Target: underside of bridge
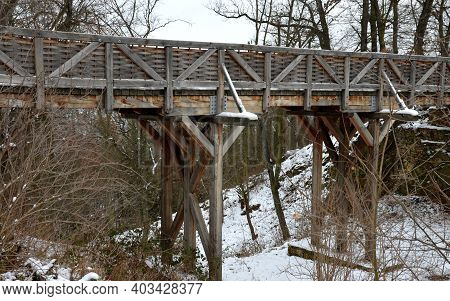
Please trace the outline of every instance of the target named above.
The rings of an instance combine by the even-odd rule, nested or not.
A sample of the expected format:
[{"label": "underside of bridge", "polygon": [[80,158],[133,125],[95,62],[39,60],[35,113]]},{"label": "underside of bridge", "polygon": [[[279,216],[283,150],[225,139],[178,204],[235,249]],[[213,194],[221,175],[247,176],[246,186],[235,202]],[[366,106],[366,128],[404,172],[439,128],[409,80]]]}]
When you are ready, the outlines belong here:
[{"label": "underside of bridge", "polygon": [[[450,57],[409,56],[384,53],[356,53],[244,45],[157,40],[42,31],[4,27],[0,27],[0,108],[60,108],[103,109],[107,112],[117,111],[125,117],[136,119],[148,135],[162,150],[161,237],[162,258],[165,263],[172,262],[171,248],[184,223],[184,246],[187,253],[196,249],[196,231],[198,231],[210,267],[210,279],[218,280],[222,279],[222,225],[223,217],[222,178],[223,158],[247,124],[272,107],[281,107],[295,116],[313,144],[311,243],[318,248],[321,244],[322,192],[322,148],[324,144],[337,170],[337,184],[345,185],[351,141],[358,134],[360,138],[354,147],[368,150],[367,162],[370,196],[366,238],[368,257],[376,266],[375,241],[376,213],[379,179],[379,146],[396,119],[407,120],[414,117],[415,112],[411,107],[450,106]],[[195,193],[203,176],[207,171],[211,180],[209,216],[209,228],[204,219]],[[183,180],[183,198],[173,219],[172,197],[173,172],[178,172]],[[338,250],[346,250],[348,211],[337,212],[341,227],[336,238]],[[230,133],[224,137],[224,123],[232,126]],[[344,209],[346,200],[343,194],[340,198]],[[332,136],[337,140],[338,148],[332,141]]]}]

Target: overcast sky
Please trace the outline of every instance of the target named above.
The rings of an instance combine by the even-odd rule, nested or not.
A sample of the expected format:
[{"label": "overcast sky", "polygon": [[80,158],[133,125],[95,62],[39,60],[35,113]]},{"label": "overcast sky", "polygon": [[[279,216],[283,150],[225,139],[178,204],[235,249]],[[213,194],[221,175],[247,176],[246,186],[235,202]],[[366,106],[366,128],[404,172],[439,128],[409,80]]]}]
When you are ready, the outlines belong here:
[{"label": "overcast sky", "polygon": [[211,0],[162,0],[156,12],[164,19],[182,19],[188,21],[190,24],[182,22],[177,22],[170,24],[166,27],[158,30],[151,35],[151,38],[181,40],[219,42],[238,43],[246,43],[252,39],[253,35],[252,26],[243,20],[227,20],[217,15],[206,7]]}]

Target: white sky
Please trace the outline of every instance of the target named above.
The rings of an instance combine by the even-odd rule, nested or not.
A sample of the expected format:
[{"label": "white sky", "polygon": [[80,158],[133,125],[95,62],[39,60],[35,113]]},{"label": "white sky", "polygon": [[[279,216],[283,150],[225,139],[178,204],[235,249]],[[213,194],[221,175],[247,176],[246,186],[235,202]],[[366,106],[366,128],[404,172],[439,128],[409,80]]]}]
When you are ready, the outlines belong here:
[{"label": "white sky", "polygon": [[181,40],[215,42],[240,43],[245,44],[252,39],[253,35],[252,26],[243,20],[227,20],[217,15],[206,7],[211,0],[162,0],[157,9],[157,14],[163,19],[180,19],[185,20],[191,23],[180,22],[170,23],[167,27],[160,29],[152,34],[150,38],[160,39]]}]

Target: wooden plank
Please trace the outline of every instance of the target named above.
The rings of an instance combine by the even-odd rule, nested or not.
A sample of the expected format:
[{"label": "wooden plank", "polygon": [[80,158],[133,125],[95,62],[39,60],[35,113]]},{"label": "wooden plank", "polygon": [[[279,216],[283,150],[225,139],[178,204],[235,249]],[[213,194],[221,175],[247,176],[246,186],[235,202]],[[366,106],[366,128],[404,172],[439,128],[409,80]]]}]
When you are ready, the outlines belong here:
[{"label": "wooden plank", "polygon": [[438,97],[438,101],[437,105],[438,107],[442,107],[444,103],[443,100],[444,100],[444,96],[446,77],[446,62],[442,62],[442,66],[440,74],[440,85],[439,83],[440,88]]},{"label": "wooden plank", "polygon": [[410,82],[411,86],[408,104],[409,106],[413,106],[415,105],[415,101],[416,83],[416,61],[411,61],[411,69]]},{"label": "wooden plank", "polygon": [[387,61],[389,65],[394,72],[394,73],[405,85],[409,85],[409,83],[405,78],[401,72],[398,68],[396,64],[390,59],[387,59]]},{"label": "wooden plank", "polygon": [[273,81],[274,82],[281,82],[297,65],[304,59],[306,55],[298,55],[292,62],[277,75]]},{"label": "wooden plank", "polygon": [[341,144],[344,139],[344,135],[341,131],[336,123],[332,122],[331,121],[329,117],[325,116],[320,116],[322,122],[331,133]]},{"label": "wooden plank", "polygon": [[309,110],[311,109],[312,89],[312,72],[313,56],[308,54],[307,59],[307,68],[306,73],[307,83],[307,87],[305,92],[304,107],[305,110]]},{"label": "wooden plank", "polygon": [[132,51],[129,47],[124,44],[116,44],[117,47],[130,59],[138,66],[148,75],[152,78],[157,81],[164,81],[164,79],[151,67],[138,55]]},{"label": "wooden plank", "polygon": [[216,51],[216,49],[209,49],[201,56],[191,65],[180,74],[176,79],[176,81],[181,81],[186,79],[197,69],[211,57]]},{"label": "wooden plank", "polygon": [[353,85],[358,83],[366,74],[378,61],[379,60],[377,57],[376,59],[372,59],[358,74],[350,83],[350,85]]},{"label": "wooden plank", "polygon": [[420,86],[424,84],[427,79],[435,72],[441,63],[442,62],[436,62],[419,80],[416,84],[416,86]]},{"label": "wooden plank", "polygon": [[318,133],[310,123],[307,118],[307,116],[298,116],[297,114],[297,120],[301,127],[303,128],[307,135],[310,140],[311,141],[315,141],[316,137]]},{"label": "wooden plank", "polygon": [[43,44],[43,38],[34,38],[34,54],[35,64],[36,86],[36,109],[43,109],[45,106],[45,71],[44,67]]},{"label": "wooden plank", "polygon": [[105,59],[106,67],[105,65],[106,82],[105,105],[105,109],[108,113],[112,112],[114,104],[114,99],[113,72],[114,68],[113,63],[114,65],[113,58],[113,53],[112,44],[110,43],[106,43],[105,46]]},{"label": "wooden plank", "polygon": [[193,194],[190,194],[191,201],[190,204],[191,205],[190,209],[193,216],[194,217],[196,226],[207,258],[209,262],[213,261],[211,255],[212,255],[210,249],[210,242],[209,233],[198,202]]},{"label": "wooden plank", "polygon": [[161,129],[164,133],[166,135],[178,146],[183,153],[187,153],[188,149],[188,146],[185,141],[184,138],[177,133],[174,128],[171,124],[164,121],[163,122],[159,121],[159,123],[161,127]]},{"label": "wooden plank", "polygon": [[357,130],[360,133],[361,137],[368,146],[372,147],[374,142],[372,136],[357,113],[355,113],[349,118],[351,122]]},{"label": "wooden plank", "polygon": [[[321,247],[321,243],[322,223],[321,219],[322,217],[322,184],[323,142],[323,137],[319,134],[313,142],[312,177],[312,188],[311,211],[311,243],[314,247],[319,248]],[[321,132],[320,131],[320,120],[318,117],[314,117],[314,128],[317,133]]]},{"label": "wooden plank", "polygon": [[224,50],[219,50],[218,55],[218,67],[217,65],[218,75],[217,73],[218,81],[217,95],[216,104],[216,113],[219,114],[223,111],[224,98],[225,94],[225,77],[224,72],[222,66],[225,62],[225,55]]},{"label": "wooden plank", "polygon": [[225,155],[232,146],[237,139],[245,128],[245,126],[233,126],[233,127],[230,134],[227,137],[227,138],[224,143],[223,150],[223,154]]},{"label": "wooden plank", "polygon": [[187,116],[182,116],[182,123],[181,123],[183,127],[191,136],[198,144],[201,148],[207,152],[212,156],[214,153],[214,147],[207,137],[206,137],[193,121]]},{"label": "wooden plank", "polygon": [[240,66],[251,78],[257,82],[263,82],[262,78],[258,75],[248,63],[234,50],[232,49],[227,49],[227,54],[228,52],[231,56]]},{"label": "wooden plank", "polygon": [[347,108],[349,98],[350,82],[350,57],[346,55],[344,62],[344,89],[342,98],[341,103],[341,111],[345,111]]},{"label": "wooden plank", "polygon": [[387,121],[386,119],[382,127],[380,134],[380,139],[379,137],[380,142],[384,140],[384,139],[388,134],[389,132],[396,120],[394,119],[388,119]]},{"label": "wooden plank", "polygon": [[264,91],[262,109],[263,112],[267,111],[269,105],[271,90],[271,67],[272,55],[269,51],[269,53],[265,53],[264,72],[264,77],[266,86]]},{"label": "wooden plank", "polygon": [[210,244],[211,260],[209,263],[209,279],[218,281],[222,280],[222,235],[223,213],[223,198],[222,194],[223,176],[223,124],[212,124],[214,147],[214,151],[213,162],[211,170],[212,171],[210,203],[210,228],[209,232],[210,236]]},{"label": "wooden plank", "polygon": [[[196,227],[195,223],[195,219],[190,208],[192,202],[191,193],[189,185],[190,181],[191,169],[190,163],[186,159],[184,163],[183,170],[183,198],[184,220],[183,242],[185,257],[185,263],[187,268],[190,269],[195,268],[195,260],[196,238],[196,233],[195,231]],[[184,157],[189,159],[189,153]],[[191,148],[188,150],[191,151]]]},{"label": "wooden plank", "polygon": [[173,105],[173,52],[172,47],[167,47],[165,48],[166,70],[166,78],[167,86],[165,90],[164,108],[165,112],[165,113],[169,113],[173,111],[174,106]]},{"label": "wooden plank", "polygon": [[[168,131],[162,131],[162,154],[161,162],[162,166],[161,171],[161,190],[160,205],[161,227],[161,240],[162,262],[169,265],[172,261],[172,255],[170,247],[170,241],[171,235],[170,231],[172,226],[172,201],[173,197],[172,182],[173,173],[172,171],[170,154],[172,153],[170,138],[168,135]],[[166,128],[171,129],[173,123],[169,120],[162,121]]]},{"label": "wooden plank", "polygon": [[85,58],[102,44],[101,42],[92,42],[59,67],[51,73],[48,77],[53,78],[58,78],[70,70],[81,61]]},{"label": "wooden plank", "polygon": [[379,62],[378,78],[379,86],[377,93],[377,99],[376,103],[373,108],[375,111],[379,111],[382,106],[382,104],[384,96],[384,82],[383,78],[386,73],[385,72],[385,59],[380,59]]},{"label": "wooden plank", "polygon": [[314,57],[319,63],[323,68],[335,82],[341,85],[343,85],[343,84],[342,80],[338,77],[330,65],[324,60],[322,56],[316,55]]},{"label": "wooden plank", "polygon": [[2,51],[0,49],[0,61],[11,69],[19,75],[23,77],[30,76],[32,75],[28,73],[28,72],[21,67],[19,63],[15,61]]}]

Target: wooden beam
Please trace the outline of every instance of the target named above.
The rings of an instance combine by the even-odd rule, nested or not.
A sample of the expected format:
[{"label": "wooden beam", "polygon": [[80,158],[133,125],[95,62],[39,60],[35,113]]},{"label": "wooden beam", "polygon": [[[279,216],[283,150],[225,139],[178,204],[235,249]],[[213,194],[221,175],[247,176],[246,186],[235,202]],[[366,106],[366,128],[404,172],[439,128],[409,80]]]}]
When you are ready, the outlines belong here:
[{"label": "wooden beam", "polygon": [[316,55],[314,57],[319,63],[323,68],[335,82],[341,85],[345,84],[342,81],[336,74],[330,65],[324,60],[322,56]]},{"label": "wooden beam", "polygon": [[[183,198],[184,220],[183,242],[185,257],[185,264],[187,268],[191,270],[195,268],[195,261],[196,239],[196,233],[195,231],[196,227],[195,223],[195,219],[190,208],[192,201],[190,187],[191,166],[188,159],[184,161],[183,172]],[[189,159],[189,154],[185,156]]]},{"label": "wooden beam", "polygon": [[344,62],[344,89],[342,94],[341,107],[341,111],[343,111],[347,110],[348,103],[349,99],[350,79],[350,57],[346,55]]},{"label": "wooden beam", "polygon": [[105,46],[105,64],[106,83],[105,104],[105,109],[108,113],[112,112],[114,104],[114,93],[113,78],[114,74],[113,72],[114,68],[113,63],[114,65],[113,58],[113,53],[112,44],[110,43],[106,43]]},{"label": "wooden beam", "polygon": [[222,194],[223,176],[223,124],[213,124],[212,126],[214,146],[214,151],[213,162],[211,171],[212,171],[210,203],[210,228],[209,232],[210,236],[210,242],[211,262],[209,263],[210,277],[211,280],[222,280],[222,235],[223,213],[223,198]]},{"label": "wooden beam", "polygon": [[233,127],[230,134],[228,136],[224,143],[223,150],[223,155],[225,155],[234,143],[238,138],[242,132],[245,128],[245,126],[233,126]]},{"label": "wooden beam", "polygon": [[138,66],[148,75],[152,78],[157,81],[164,81],[163,77],[162,77],[151,67],[138,55],[132,51],[129,47],[124,44],[116,44],[117,47],[130,59]]},{"label": "wooden beam", "polygon": [[268,110],[271,92],[271,65],[272,57],[270,52],[266,53],[265,52],[264,72],[264,78],[266,85],[266,87],[264,91],[263,100],[262,111],[264,112]]},{"label": "wooden beam", "polygon": [[99,47],[102,43],[100,42],[92,42],[59,67],[51,73],[48,77],[51,78],[58,78],[70,70],[76,65],[90,54]]},{"label": "wooden beam", "polygon": [[[162,138],[163,143],[162,147],[161,170],[161,181],[162,185],[160,201],[161,230],[161,240],[162,262],[169,265],[172,261],[172,254],[170,248],[171,233],[170,233],[172,225],[172,200],[173,196],[172,187],[172,171],[170,154],[172,153],[170,140],[167,131],[163,131]],[[164,120],[163,122],[166,128],[171,129],[172,127],[172,122],[168,120]]]},{"label": "wooden beam", "polygon": [[440,82],[439,87],[440,87],[439,91],[437,107],[442,107],[444,103],[444,95],[446,79],[446,61],[442,62],[442,66],[440,74]]},{"label": "wooden beam", "polygon": [[[312,174],[312,189],[311,212],[311,243],[314,247],[319,248],[321,247],[322,217],[322,184],[323,142],[323,135],[318,134],[313,142],[313,151]],[[320,120],[317,116],[314,119],[314,128],[317,133],[321,132],[320,131]]]},{"label": "wooden beam", "polygon": [[262,78],[258,75],[250,65],[234,50],[232,49],[227,49],[227,54],[228,52],[231,56],[250,77],[257,82],[263,82]]},{"label": "wooden beam", "polygon": [[355,127],[359,133],[360,133],[361,137],[368,146],[372,147],[374,142],[372,136],[357,113],[354,114],[354,115],[350,117],[350,121]]},{"label": "wooden beam", "polygon": [[187,116],[182,116],[182,122],[181,124],[183,127],[191,136],[198,144],[198,145],[212,156],[214,153],[214,147],[210,141],[202,132],[192,120]]},{"label": "wooden beam", "polygon": [[427,79],[435,72],[441,63],[442,62],[436,62],[419,80],[416,84],[416,86],[420,86],[424,84]]},{"label": "wooden beam", "polygon": [[380,142],[384,140],[384,139],[388,134],[391,128],[395,122],[397,120],[393,119],[386,119],[382,127],[380,134],[380,139],[379,137]]},{"label": "wooden beam", "polygon": [[208,230],[204,219],[198,202],[193,194],[190,194],[191,201],[190,203],[190,207],[191,213],[195,220],[196,227],[200,237],[208,262],[212,262],[213,261],[211,255],[212,255],[210,249],[210,239]]},{"label": "wooden beam", "polygon": [[19,75],[23,77],[27,77],[32,75],[30,74],[20,66],[20,64],[15,61],[2,51],[0,49],[0,61],[11,69]]},{"label": "wooden beam", "polygon": [[413,106],[415,105],[415,101],[416,83],[416,61],[414,60],[412,61],[411,62],[411,69],[410,82],[411,86],[408,104],[409,106]]},{"label": "wooden beam", "polygon": [[165,47],[166,71],[166,78],[167,86],[165,90],[164,106],[164,110],[166,114],[172,112],[174,107],[173,102],[173,52],[172,47]]},{"label": "wooden beam", "polygon": [[[336,181],[338,189],[337,202],[337,208],[336,245],[336,250],[339,252],[346,252],[348,249],[348,225],[350,209],[350,204],[346,195],[346,188],[345,186],[349,164],[348,165],[349,149],[349,140],[347,136],[343,134],[343,139],[339,143],[339,154],[336,172]],[[342,118],[340,124],[341,129],[340,132],[345,132],[348,121]]]},{"label": "wooden beam", "polygon": [[379,60],[377,57],[376,59],[372,59],[358,74],[350,83],[350,85],[354,85],[358,83],[366,74],[378,61]]},{"label": "wooden beam", "polygon": [[170,233],[170,247],[172,247],[180,231],[184,221],[184,201],[179,203],[178,209],[175,217],[171,225],[169,233]]},{"label": "wooden beam", "polygon": [[313,141],[315,140],[318,133],[317,132],[314,128],[309,122],[306,116],[301,116],[297,115],[297,120],[302,128],[303,128],[307,135],[310,140]]},{"label": "wooden beam", "polygon": [[323,123],[326,127],[331,133],[340,143],[343,141],[344,137],[344,135],[341,131],[338,126],[335,122],[331,122],[330,118],[325,116],[320,116],[321,119]]},{"label": "wooden beam", "polygon": [[373,109],[376,111],[378,111],[382,108],[383,104],[384,92],[384,82],[383,78],[386,73],[385,72],[385,59],[381,59],[379,60],[378,77],[379,87],[377,92],[377,96],[376,103]]},{"label": "wooden beam", "polygon": [[225,78],[224,71],[222,67],[224,65],[225,61],[225,55],[224,50],[219,50],[218,55],[218,64],[217,69],[218,75],[217,73],[218,81],[217,95],[216,106],[216,113],[219,114],[223,111],[223,107],[225,92]]},{"label": "wooden beam", "polygon": [[401,71],[399,70],[397,66],[392,60],[393,59],[388,59],[386,60],[396,76],[406,85],[409,85],[409,83],[403,75]]},{"label": "wooden beam", "polygon": [[163,121],[159,121],[159,123],[163,132],[178,146],[183,153],[187,153],[188,149],[188,145],[186,143],[185,139],[175,131],[173,125]]},{"label": "wooden beam", "polygon": [[204,53],[191,65],[180,74],[176,79],[176,81],[181,81],[186,79],[196,70],[212,56],[216,51],[216,49],[209,49]]},{"label": "wooden beam", "polygon": [[273,81],[274,82],[281,82],[293,69],[304,59],[306,55],[298,55],[292,62],[277,75]]},{"label": "wooden beam", "polygon": [[45,106],[45,77],[44,60],[43,49],[44,51],[43,42],[43,38],[34,38],[34,55],[35,63],[36,85],[36,109],[43,109]]},{"label": "wooden beam", "polygon": [[307,87],[305,92],[304,103],[304,109],[307,110],[311,110],[312,89],[312,72],[313,56],[308,54],[307,59],[307,68],[306,73]]}]

